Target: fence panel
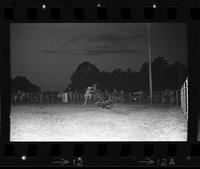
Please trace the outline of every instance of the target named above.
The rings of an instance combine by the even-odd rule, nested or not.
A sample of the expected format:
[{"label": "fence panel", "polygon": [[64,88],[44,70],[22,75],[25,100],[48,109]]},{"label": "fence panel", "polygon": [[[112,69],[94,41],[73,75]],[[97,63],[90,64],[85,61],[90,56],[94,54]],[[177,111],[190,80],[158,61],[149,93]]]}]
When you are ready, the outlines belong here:
[{"label": "fence panel", "polygon": [[187,120],[188,118],[188,76],[182,86],[181,91],[181,107],[183,111],[184,115],[186,118]]},{"label": "fence panel", "polygon": [[[15,94],[11,93],[11,99],[12,103],[30,103],[34,104],[38,103],[42,104],[43,103],[63,103],[82,104],[84,101],[84,93],[72,92],[65,93],[59,92],[42,92],[40,93],[24,93],[20,95]],[[149,91],[139,91],[137,92],[108,92],[108,94],[112,99],[115,103],[121,103],[140,104],[149,104],[150,102],[150,96]],[[181,91],[177,90],[153,91],[153,98],[152,103],[155,104],[168,104],[173,105],[180,106],[180,102],[181,100],[185,100],[183,97],[184,96],[183,91],[184,91],[182,88],[182,92]],[[102,93],[98,96],[92,96],[90,103],[93,103],[102,98],[105,93],[101,92]],[[181,101],[181,105],[185,110],[183,101]],[[182,93],[182,97],[180,98],[180,92],[181,94]]]}]

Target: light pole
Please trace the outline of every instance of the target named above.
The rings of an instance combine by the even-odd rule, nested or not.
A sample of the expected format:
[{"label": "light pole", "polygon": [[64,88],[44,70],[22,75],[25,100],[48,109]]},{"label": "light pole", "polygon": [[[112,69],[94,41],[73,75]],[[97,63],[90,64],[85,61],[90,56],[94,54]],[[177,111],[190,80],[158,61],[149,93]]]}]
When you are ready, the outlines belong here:
[{"label": "light pole", "polygon": [[152,105],[152,97],[153,99],[152,94],[152,73],[151,58],[151,48],[150,33],[150,23],[147,23],[148,36],[147,40],[148,38],[148,52],[149,66],[149,83],[150,97],[150,102]]}]

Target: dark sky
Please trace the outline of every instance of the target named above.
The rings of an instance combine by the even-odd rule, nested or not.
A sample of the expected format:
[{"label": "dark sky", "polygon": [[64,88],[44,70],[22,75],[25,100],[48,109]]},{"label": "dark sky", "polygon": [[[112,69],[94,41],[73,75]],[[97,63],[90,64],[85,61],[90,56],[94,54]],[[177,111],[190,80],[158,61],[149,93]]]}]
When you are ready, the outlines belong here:
[{"label": "dark sky", "polygon": [[[33,83],[39,85],[42,89],[59,90],[65,89],[67,85],[70,81],[70,77],[80,63],[84,61],[88,61],[96,65],[101,70],[111,71],[116,68],[120,68],[124,70],[130,68],[135,71],[139,71],[141,64],[148,60],[147,45],[147,24],[143,23],[59,23],[35,24],[11,24],[11,75],[13,78],[18,75],[24,75]],[[187,45],[186,24],[182,23],[151,23],[151,49],[152,59],[159,56],[167,58],[169,63],[177,61],[187,65]]]}]

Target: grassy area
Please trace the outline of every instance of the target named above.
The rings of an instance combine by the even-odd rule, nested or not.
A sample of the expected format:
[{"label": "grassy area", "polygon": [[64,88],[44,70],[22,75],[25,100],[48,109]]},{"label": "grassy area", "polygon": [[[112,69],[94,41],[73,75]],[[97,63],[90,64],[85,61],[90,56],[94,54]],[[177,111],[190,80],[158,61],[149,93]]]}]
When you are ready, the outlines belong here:
[{"label": "grassy area", "polygon": [[96,107],[95,105],[88,105],[84,107],[81,105],[68,105],[65,104],[61,105],[16,105],[11,107],[11,141],[186,141],[187,137],[187,124],[180,108],[165,106],[164,107],[158,106],[139,105],[119,104],[115,105],[110,109],[104,109],[100,107]]}]

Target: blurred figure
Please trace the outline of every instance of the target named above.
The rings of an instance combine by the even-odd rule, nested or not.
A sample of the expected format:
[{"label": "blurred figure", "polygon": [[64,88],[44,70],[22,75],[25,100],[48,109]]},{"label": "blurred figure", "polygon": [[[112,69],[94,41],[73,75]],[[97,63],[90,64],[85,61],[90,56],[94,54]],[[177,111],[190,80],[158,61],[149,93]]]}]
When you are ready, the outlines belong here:
[{"label": "blurred figure", "polygon": [[84,106],[88,103],[87,102],[91,100],[93,94],[96,89],[96,84],[94,84],[94,85],[90,87],[91,86],[88,86],[86,91],[84,95],[84,100],[85,100],[83,104]]}]

